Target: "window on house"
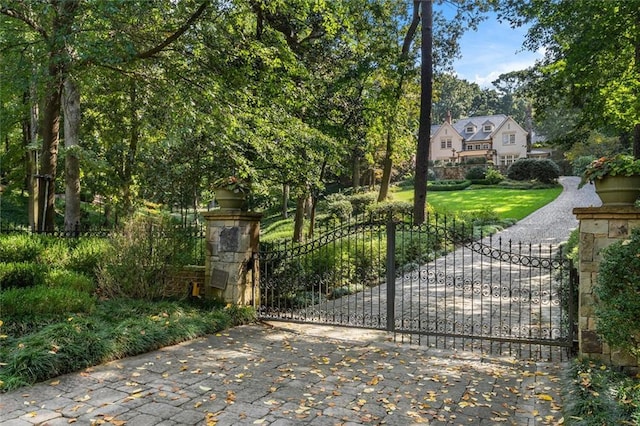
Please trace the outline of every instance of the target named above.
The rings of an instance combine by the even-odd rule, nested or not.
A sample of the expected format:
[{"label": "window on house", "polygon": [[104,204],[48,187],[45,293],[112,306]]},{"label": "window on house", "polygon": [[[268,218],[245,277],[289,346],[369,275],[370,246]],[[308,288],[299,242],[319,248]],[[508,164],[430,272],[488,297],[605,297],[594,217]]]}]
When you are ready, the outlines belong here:
[{"label": "window on house", "polygon": [[516,141],[516,137],[515,133],[503,133],[502,137],[503,141],[503,145],[514,145]]},{"label": "window on house", "polygon": [[483,149],[489,149],[489,144],[484,144],[483,147]]},{"label": "window on house", "polygon": [[467,126],[465,131],[467,132],[465,133],[474,133],[474,126]]},{"label": "window on house", "polygon": [[503,155],[499,157],[499,161],[500,165],[508,166],[509,165],[515,162],[519,157],[519,155]]},{"label": "window on house", "polygon": [[469,150],[473,150],[473,145],[466,145],[466,150],[471,151]]},{"label": "window on house", "polygon": [[440,142],[441,142],[441,149],[450,148],[452,148],[452,139],[450,138],[442,138]]},{"label": "window on house", "polygon": [[484,125],[483,130],[485,132],[491,132],[492,130],[492,125]]}]

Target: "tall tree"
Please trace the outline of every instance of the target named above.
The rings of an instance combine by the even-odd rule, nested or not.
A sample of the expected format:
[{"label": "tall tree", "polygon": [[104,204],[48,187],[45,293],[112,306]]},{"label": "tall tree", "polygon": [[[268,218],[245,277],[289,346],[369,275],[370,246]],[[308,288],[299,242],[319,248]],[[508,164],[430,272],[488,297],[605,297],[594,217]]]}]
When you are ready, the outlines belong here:
[{"label": "tall tree", "polygon": [[621,132],[633,135],[633,154],[640,159],[640,1],[561,0],[552,2],[541,0],[501,0],[500,5],[500,16],[509,20],[515,25],[530,24],[525,46],[532,50],[545,47],[545,59],[538,67],[539,75],[535,88],[539,114],[566,100],[569,107],[579,107],[582,119],[577,123],[578,129],[586,124],[593,128],[607,126],[613,126]]},{"label": "tall tree", "polygon": [[[47,58],[42,61],[47,70],[47,76],[42,128],[43,143],[40,164],[41,184],[39,190],[39,209],[38,228],[42,230],[53,230],[55,212],[54,207],[63,87],[71,69],[97,63],[111,66],[134,60],[149,59],[159,54],[179,38],[201,17],[208,6],[208,2],[203,2],[177,27],[168,32],[160,28],[122,27],[117,19],[109,22],[109,18],[117,16],[121,9],[131,12],[139,8],[137,4],[124,4],[114,7],[110,2],[87,5],[81,0],[51,0],[44,2],[24,2],[14,0],[0,3],[0,14],[20,21],[31,31],[39,35],[46,46]],[[102,30],[83,31],[77,16],[93,21]],[[164,21],[172,15],[152,14],[146,15],[128,15],[124,22],[150,15],[158,23]],[[168,5],[166,9],[178,16],[183,17],[182,5]],[[141,7],[146,11],[155,6],[143,3]],[[99,34],[92,39],[82,38],[90,33]],[[105,27],[114,30],[116,37],[111,37]],[[85,14],[78,13],[86,6]],[[69,194],[78,194],[74,189]],[[145,38],[152,35],[156,37]]]}]

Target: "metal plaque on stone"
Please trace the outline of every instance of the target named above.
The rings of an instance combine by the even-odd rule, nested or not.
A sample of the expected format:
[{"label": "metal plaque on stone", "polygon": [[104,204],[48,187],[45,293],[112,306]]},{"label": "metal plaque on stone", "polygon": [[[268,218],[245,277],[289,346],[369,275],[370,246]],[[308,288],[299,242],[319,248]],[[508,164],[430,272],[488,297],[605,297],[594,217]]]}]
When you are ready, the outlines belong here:
[{"label": "metal plaque on stone", "polygon": [[210,287],[223,290],[226,288],[229,275],[227,271],[220,269],[213,269],[211,275],[210,283]]},{"label": "metal plaque on stone", "polygon": [[234,252],[238,251],[239,243],[239,227],[229,227],[221,230],[220,232],[220,236],[219,251],[224,252]]}]

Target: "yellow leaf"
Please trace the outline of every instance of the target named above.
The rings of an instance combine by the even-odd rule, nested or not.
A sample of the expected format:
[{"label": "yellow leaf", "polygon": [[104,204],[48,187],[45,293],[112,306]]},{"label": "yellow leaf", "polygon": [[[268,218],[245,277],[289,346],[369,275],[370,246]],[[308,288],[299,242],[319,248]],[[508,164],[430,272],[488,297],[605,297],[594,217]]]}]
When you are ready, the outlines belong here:
[{"label": "yellow leaf", "polygon": [[0,321],[0,326],[4,325],[3,324],[3,322],[1,319]]},{"label": "yellow leaf", "polygon": [[547,394],[540,394],[536,396],[538,399],[548,401],[552,401],[553,399],[553,397]]},{"label": "yellow leaf", "polygon": [[50,385],[55,386],[59,384],[60,382],[59,380],[55,380],[55,381],[50,382]]},{"label": "yellow leaf", "polygon": [[75,418],[71,418],[66,422],[69,424],[76,423],[77,421],[77,419]]},{"label": "yellow leaf", "polygon": [[1,335],[0,334],[0,339],[4,339],[8,338],[8,335],[3,335],[5,334]]},{"label": "yellow leaf", "polygon": [[198,408],[203,404],[201,403],[203,402],[199,401],[195,403],[194,408]]}]

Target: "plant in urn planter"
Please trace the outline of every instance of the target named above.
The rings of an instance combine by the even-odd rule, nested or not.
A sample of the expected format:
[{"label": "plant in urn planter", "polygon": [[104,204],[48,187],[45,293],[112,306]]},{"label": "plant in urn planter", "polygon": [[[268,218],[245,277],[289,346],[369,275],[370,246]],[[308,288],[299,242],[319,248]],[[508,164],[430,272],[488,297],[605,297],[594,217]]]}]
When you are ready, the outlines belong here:
[{"label": "plant in urn planter", "polygon": [[246,206],[246,198],[250,190],[250,186],[249,182],[236,176],[230,176],[217,179],[213,182],[213,187],[215,194],[215,198],[221,209],[238,209],[243,210]]},{"label": "plant in urn planter", "polygon": [[640,194],[640,160],[635,159],[633,156],[625,154],[620,154],[610,157],[602,157],[592,162],[585,170],[579,188],[589,182],[593,182],[596,188],[596,192],[602,201],[603,206],[617,206],[634,205]]}]

